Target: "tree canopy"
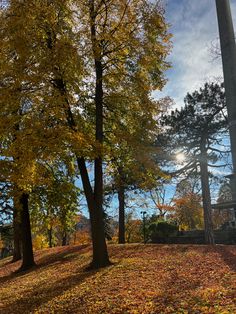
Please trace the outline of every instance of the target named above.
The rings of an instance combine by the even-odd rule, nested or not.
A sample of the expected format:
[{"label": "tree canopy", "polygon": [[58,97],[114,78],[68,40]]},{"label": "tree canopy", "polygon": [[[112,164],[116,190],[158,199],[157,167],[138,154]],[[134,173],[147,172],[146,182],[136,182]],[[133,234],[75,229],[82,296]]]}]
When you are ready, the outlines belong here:
[{"label": "tree canopy", "polygon": [[185,152],[186,158],[186,164],[174,173],[188,172],[198,174],[201,180],[203,205],[204,211],[205,235],[207,243],[214,243],[211,213],[211,200],[209,184],[209,173],[208,166],[217,167],[221,166],[219,163],[220,158],[226,151],[219,148],[223,143],[223,134],[227,134],[227,120],[225,110],[226,106],[224,88],[223,84],[211,83],[205,83],[204,87],[200,88],[199,90],[187,95],[184,100],[185,104],[182,108],[171,112],[171,114],[163,116],[163,125],[166,129],[165,133],[160,135],[160,141],[166,145],[168,154],[168,149],[174,156],[177,151]]},{"label": "tree canopy", "polygon": [[[128,147],[130,159],[141,155],[141,148],[137,154],[137,147],[148,147],[156,127],[156,118],[160,104],[151,98],[151,92],[155,89],[161,89],[165,83],[164,72],[169,66],[166,59],[170,49],[170,37],[164,15],[164,11],[160,2],[153,3],[145,0],[120,1],[108,0],[103,1],[93,0],[73,1],[69,0],[43,1],[30,0],[26,2],[12,0],[7,7],[1,8],[0,35],[0,49],[1,53],[0,66],[0,119],[1,155],[7,164],[5,177],[18,193],[21,206],[27,209],[27,203],[34,189],[45,187],[50,190],[56,183],[47,166],[53,167],[59,159],[69,167],[72,160],[76,171],[81,177],[90,215],[93,246],[93,266],[98,267],[109,264],[105,240],[103,216],[103,164],[109,162],[120,155],[124,146]],[[87,166],[93,162],[94,176],[94,184],[89,175]],[[21,195],[25,195],[23,206]]]}]

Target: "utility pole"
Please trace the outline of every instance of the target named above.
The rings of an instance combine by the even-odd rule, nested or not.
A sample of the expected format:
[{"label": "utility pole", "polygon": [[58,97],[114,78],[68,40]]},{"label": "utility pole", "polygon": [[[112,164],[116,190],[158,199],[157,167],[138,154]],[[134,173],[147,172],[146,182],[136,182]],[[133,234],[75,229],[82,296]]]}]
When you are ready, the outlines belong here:
[{"label": "utility pole", "polygon": [[220,41],[222,59],[223,67],[224,81],[226,97],[226,101],[228,116],[231,147],[232,160],[233,166],[233,174],[229,175],[232,193],[232,203],[234,203],[234,208],[236,205],[236,46],[235,39],[234,30],[229,0],[216,0],[216,7],[217,11]]}]

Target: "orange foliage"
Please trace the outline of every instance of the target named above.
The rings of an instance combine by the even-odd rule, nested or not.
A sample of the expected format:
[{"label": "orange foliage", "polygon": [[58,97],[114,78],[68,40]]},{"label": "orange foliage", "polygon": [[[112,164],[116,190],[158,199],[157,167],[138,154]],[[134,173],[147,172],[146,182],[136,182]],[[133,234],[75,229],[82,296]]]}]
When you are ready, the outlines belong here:
[{"label": "orange foliage", "polygon": [[141,225],[142,227],[142,221],[137,219],[129,219],[131,220],[127,221],[125,226],[126,230],[125,232],[126,240],[127,243],[141,242],[143,241],[142,234]]},{"label": "orange foliage", "polygon": [[175,206],[174,207],[173,216],[177,221],[181,228],[182,229],[188,230],[195,229],[202,229],[203,227],[203,209],[201,205],[201,196],[195,193],[189,192],[190,193],[186,193],[184,197],[181,197],[177,199],[174,199]]},{"label": "orange foliage", "polygon": [[172,212],[174,210],[174,206],[173,206],[166,204],[162,204],[158,203],[156,206],[157,208],[163,212]]},{"label": "orange foliage", "polygon": [[79,230],[75,232],[71,238],[70,243],[70,244],[79,245],[83,244],[87,244],[91,243],[91,235],[89,231],[87,230]]},{"label": "orange foliage", "polygon": [[149,245],[133,244],[131,245],[115,245],[109,246],[109,252],[114,264],[109,267],[94,271],[84,271],[91,258],[91,247],[85,245],[77,247],[62,247],[50,249],[46,249],[36,253],[36,261],[39,267],[20,276],[11,272],[19,268],[19,263],[7,263],[11,258],[0,261],[0,270],[1,294],[0,312],[9,314],[42,313],[79,313],[96,314],[100,313],[109,314],[188,314],[236,314],[236,246],[218,246],[214,247],[201,245]]}]

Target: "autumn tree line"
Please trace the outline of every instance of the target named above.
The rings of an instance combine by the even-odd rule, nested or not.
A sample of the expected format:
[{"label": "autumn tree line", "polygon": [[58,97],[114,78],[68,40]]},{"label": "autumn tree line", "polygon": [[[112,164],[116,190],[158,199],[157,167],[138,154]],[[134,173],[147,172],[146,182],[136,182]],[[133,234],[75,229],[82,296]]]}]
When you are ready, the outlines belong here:
[{"label": "autumn tree line", "polygon": [[[183,171],[199,171],[202,182],[205,229],[207,233],[206,239],[208,243],[213,243],[207,163],[209,159],[215,164],[218,158],[214,146],[219,141],[218,132],[225,132],[224,97],[223,85],[207,83],[202,91],[187,96],[185,108],[167,115],[168,99],[155,100],[152,96],[153,90],[161,90],[166,83],[164,72],[170,66],[166,60],[171,48],[170,36],[161,1],[135,0],[36,0],[10,0],[0,11],[0,116],[1,184],[2,213],[13,207],[14,251],[13,261],[22,259],[21,271],[34,266],[30,216],[37,215],[48,222],[49,239],[53,228],[50,217],[55,217],[61,221],[62,230],[66,234],[70,217],[77,209],[79,192],[84,194],[90,218],[93,253],[91,267],[98,268],[110,265],[105,236],[106,226],[104,211],[104,199],[107,194],[114,192],[118,194],[119,206],[119,242],[124,243],[125,197],[127,191],[136,189],[147,191],[157,186],[163,178],[167,179],[173,175],[161,166],[173,162],[169,157],[177,147],[183,147],[191,157],[195,156]],[[76,185],[78,178],[82,183],[81,191]],[[186,124],[190,116],[192,121]]]}]

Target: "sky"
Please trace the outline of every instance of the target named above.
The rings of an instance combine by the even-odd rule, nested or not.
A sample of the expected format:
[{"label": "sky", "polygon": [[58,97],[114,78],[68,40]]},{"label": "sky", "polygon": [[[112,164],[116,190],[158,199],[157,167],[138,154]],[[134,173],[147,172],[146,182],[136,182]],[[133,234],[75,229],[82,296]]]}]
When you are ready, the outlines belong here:
[{"label": "sky", "polygon": [[[153,96],[159,98],[165,96],[170,96],[174,101],[176,107],[181,107],[184,98],[188,92],[192,92],[197,89],[207,81],[218,79],[223,77],[221,61],[220,57],[216,58],[211,51],[212,43],[217,44],[219,36],[215,4],[215,0],[164,0],[166,9],[166,20],[171,26],[170,31],[173,35],[172,41],[173,45],[173,49],[168,59],[172,64],[172,68],[165,73],[168,81],[162,92],[154,92]],[[236,31],[236,0],[230,0],[232,13],[235,29]]]},{"label": "sky", "polygon": [[[168,59],[172,66],[166,73],[168,81],[162,92],[154,92],[153,96],[157,98],[169,96],[174,100],[174,107],[182,107],[184,98],[188,92],[192,92],[200,87],[207,81],[218,80],[223,81],[222,63],[220,56],[216,57],[212,52],[212,45],[219,46],[219,39],[217,18],[215,4],[215,0],[164,0],[166,11],[166,20],[170,27],[170,31],[173,35],[172,40],[173,47]],[[236,0],[230,0],[233,20],[236,32]],[[175,192],[175,184],[170,184],[167,188],[167,199],[172,198]],[[150,214],[154,212],[153,205],[150,200],[148,207],[144,209]],[[229,169],[214,170],[215,175],[218,170],[220,175],[229,173]],[[217,189],[211,194],[214,203],[216,200],[218,191]],[[114,207],[118,207],[117,199],[114,199]],[[136,209],[138,216],[142,206],[140,210]],[[144,202],[141,198],[140,203]]]},{"label": "sky", "polygon": [[[183,100],[187,93],[192,92],[202,86],[207,81],[218,80],[223,81],[222,63],[220,55],[217,57],[212,51],[213,46],[219,46],[219,37],[216,11],[215,0],[162,0],[165,2],[166,14],[166,20],[170,25],[170,31],[173,35],[172,40],[173,47],[168,59],[172,66],[166,73],[168,81],[162,92],[154,92],[153,97],[158,98],[170,95],[174,102],[174,107],[180,107],[184,104]],[[235,32],[236,32],[236,0],[230,0],[231,7],[231,11],[233,19]],[[228,174],[229,169],[220,169],[220,174]],[[217,198],[217,193],[212,193],[212,199]],[[173,187],[170,185],[170,194],[173,194]]]}]

